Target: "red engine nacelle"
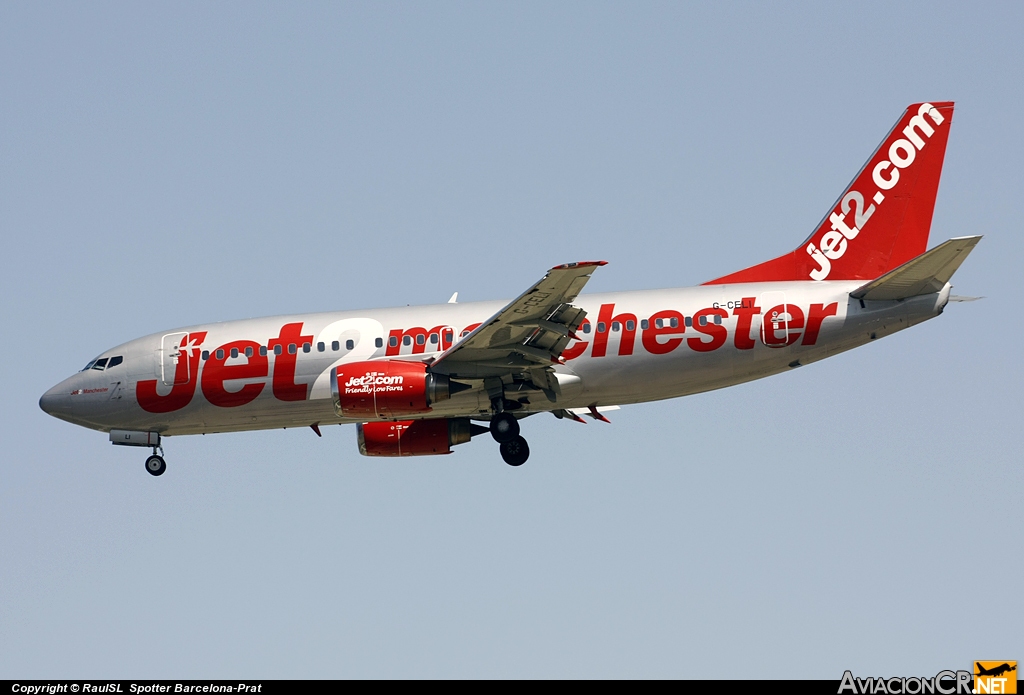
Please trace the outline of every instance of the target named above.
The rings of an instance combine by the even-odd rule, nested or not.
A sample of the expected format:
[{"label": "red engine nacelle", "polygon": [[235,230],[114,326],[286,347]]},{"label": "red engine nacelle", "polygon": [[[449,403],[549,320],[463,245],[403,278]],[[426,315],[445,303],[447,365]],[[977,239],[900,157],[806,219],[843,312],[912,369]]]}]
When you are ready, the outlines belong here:
[{"label": "red engine nacelle", "polygon": [[359,450],[362,455],[391,457],[425,455],[437,455],[451,453],[451,446],[467,442],[476,434],[489,431],[487,428],[473,424],[466,418],[411,420],[391,422],[370,422],[357,425]]},{"label": "red engine nacelle", "polygon": [[430,412],[431,404],[449,398],[451,393],[470,386],[456,383],[454,390],[447,376],[429,373],[424,363],[395,360],[381,360],[349,363],[339,366],[331,383],[336,411],[342,416],[354,418],[394,418],[399,416]]}]

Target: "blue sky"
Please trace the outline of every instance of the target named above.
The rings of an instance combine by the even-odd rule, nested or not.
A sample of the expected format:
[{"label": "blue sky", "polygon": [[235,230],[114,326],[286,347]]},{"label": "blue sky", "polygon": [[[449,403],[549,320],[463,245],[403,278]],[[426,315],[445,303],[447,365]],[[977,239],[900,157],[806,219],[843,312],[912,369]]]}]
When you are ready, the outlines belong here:
[{"label": "blue sky", "polygon": [[[708,8],[672,3],[59,4],[9,2],[0,7],[0,280],[4,361],[0,511],[0,677],[709,677],[722,662],[742,676],[839,678],[847,667],[859,675],[929,675],[979,659],[1020,658],[1022,512],[1019,283],[1024,9],[1013,3],[718,4]],[[986,296],[903,333],[786,375],[686,399],[623,408],[608,427],[530,418],[531,460],[519,470],[503,465],[490,444],[479,440],[447,457],[381,461],[358,456],[353,427],[221,435],[167,440],[169,472],[158,480],[145,474],[138,451],[111,448],[104,436],[49,418],[37,408],[38,395],[111,345],[172,326],[282,313],[443,302],[456,290],[462,301],[514,297],[556,262],[607,259],[589,291],[694,285],[789,250],[807,235],[906,106],[923,99],[958,102],[932,229],[932,245],[953,236],[986,235],[954,279],[956,293]]]}]

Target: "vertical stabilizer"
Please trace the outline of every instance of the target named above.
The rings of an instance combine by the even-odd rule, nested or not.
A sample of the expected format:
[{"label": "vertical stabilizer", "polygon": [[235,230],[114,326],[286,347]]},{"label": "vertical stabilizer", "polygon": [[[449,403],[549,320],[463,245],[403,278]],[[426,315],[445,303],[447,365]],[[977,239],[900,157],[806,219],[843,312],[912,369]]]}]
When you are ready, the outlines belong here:
[{"label": "vertical stabilizer", "polygon": [[909,107],[809,238],[800,247],[785,255],[711,281],[704,284],[802,280],[872,280],[921,254],[926,250],[934,207],[954,106],[953,102],[916,103]]}]

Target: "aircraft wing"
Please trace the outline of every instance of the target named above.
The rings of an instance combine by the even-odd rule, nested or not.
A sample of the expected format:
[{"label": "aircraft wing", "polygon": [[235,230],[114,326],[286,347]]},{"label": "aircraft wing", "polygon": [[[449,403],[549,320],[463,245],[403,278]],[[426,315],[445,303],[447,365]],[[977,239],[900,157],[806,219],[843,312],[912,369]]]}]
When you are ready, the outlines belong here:
[{"label": "aircraft wing", "polygon": [[560,356],[585,318],[586,311],[571,305],[597,267],[605,265],[606,261],[586,261],[555,266],[539,281],[439,356],[430,366],[430,371],[465,378],[499,377],[511,373],[548,368],[560,361]]}]

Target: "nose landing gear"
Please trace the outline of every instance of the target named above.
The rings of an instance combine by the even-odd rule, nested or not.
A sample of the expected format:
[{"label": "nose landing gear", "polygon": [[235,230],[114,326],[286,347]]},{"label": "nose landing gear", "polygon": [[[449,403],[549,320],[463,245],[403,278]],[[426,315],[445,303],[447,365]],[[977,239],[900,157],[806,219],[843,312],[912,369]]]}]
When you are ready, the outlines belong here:
[{"label": "nose landing gear", "polygon": [[[162,447],[154,447],[152,455],[146,459],[145,466],[147,472],[154,476],[161,476],[166,470],[166,462],[162,456],[163,452]],[[159,448],[159,454],[157,453]]]}]

